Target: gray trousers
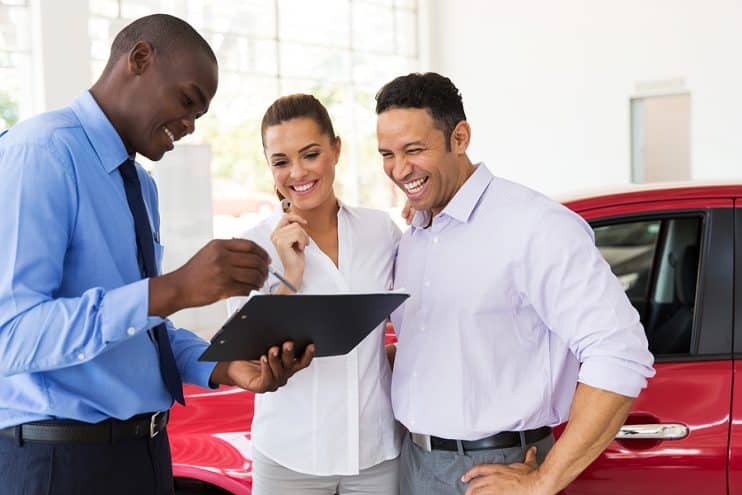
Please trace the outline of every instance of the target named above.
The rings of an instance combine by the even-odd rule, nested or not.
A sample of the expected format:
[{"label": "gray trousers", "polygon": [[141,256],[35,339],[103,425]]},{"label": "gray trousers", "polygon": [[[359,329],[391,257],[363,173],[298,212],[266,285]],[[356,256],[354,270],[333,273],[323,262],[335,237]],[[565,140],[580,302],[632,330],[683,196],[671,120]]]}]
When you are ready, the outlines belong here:
[{"label": "gray trousers", "polygon": [[257,449],[253,448],[253,495],[344,495],[348,494],[369,495],[397,495],[398,479],[398,458],[385,461],[366,469],[360,471],[359,475],[348,475],[318,476],[295,472],[279,464],[260,453]]},{"label": "gray trousers", "polygon": [[[404,440],[400,457],[400,487],[399,494],[404,495],[452,495],[457,494],[464,495],[468,486],[459,480],[463,474],[471,468],[479,464],[507,464],[523,462],[522,450],[520,446],[510,448],[472,451],[461,454],[457,452],[438,450],[427,452],[412,442],[410,435],[406,434]],[[537,459],[540,465],[555,442],[552,434],[533,444],[537,447]]]}]

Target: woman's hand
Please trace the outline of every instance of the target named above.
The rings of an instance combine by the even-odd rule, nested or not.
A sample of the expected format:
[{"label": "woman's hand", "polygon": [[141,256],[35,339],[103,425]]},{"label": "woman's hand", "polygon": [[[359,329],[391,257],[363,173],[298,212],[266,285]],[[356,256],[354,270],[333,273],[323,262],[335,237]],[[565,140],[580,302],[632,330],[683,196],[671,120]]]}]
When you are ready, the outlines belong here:
[{"label": "woman's hand", "polygon": [[286,213],[282,217],[275,228],[271,236],[271,240],[277,251],[281,260],[284,271],[284,275],[295,287],[300,288],[303,277],[305,259],[304,250],[309,243],[311,239],[302,226],[307,226],[307,221],[298,215],[291,213]]},{"label": "woman's hand", "polygon": [[406,201],[401,213],[402,218],[403,218],[408,226],[411,224],[417,211],[411,206],[409,201]]}]

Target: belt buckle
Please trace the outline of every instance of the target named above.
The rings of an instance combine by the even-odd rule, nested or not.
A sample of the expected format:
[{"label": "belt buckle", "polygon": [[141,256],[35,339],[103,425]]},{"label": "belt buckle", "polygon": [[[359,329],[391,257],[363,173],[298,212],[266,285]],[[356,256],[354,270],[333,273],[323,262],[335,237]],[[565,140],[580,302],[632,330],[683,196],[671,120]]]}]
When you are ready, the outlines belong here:
[{"label": "belt buckle", "polygon": [[412,441],[422,449],[427,452],[432,452],[431,440],[431,436],[424,434],[411,433],[411,437]]},{"label": "belt buckle", "polygon": [[149,432],[150,440],[157,436],[161,431],[157,429],[158,421],[158,416],[165,413],[161,412],[157,412],[151,415],[150,421]]}]

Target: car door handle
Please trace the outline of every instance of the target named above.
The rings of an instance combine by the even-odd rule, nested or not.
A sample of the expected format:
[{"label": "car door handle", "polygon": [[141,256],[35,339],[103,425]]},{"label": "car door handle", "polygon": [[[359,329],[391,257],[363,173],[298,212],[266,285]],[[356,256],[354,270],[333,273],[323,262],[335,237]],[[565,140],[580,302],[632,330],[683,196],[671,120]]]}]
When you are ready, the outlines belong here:
[{"label": "car door handle", "polygon": [[687,437],[689,431],[686,425],[675,423],[663,423],[661,424],[642,424],[626,425],[622,426],[616,436],[616,439],[624,440],[631,439],[677,440]]}]

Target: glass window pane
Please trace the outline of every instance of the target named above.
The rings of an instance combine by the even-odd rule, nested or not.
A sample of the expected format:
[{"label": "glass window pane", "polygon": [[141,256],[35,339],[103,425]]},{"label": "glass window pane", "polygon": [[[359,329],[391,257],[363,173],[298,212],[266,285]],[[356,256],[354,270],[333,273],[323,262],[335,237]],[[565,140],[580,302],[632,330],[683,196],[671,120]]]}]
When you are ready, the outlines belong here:
[{"label": "glass window pane", "polygon": [[385,53],[393,53],[395,48],[394,41],[394,12],[392,8],[363,2],[353,2],[353,46],[355,50],[370,51]]},{"label": "glass window pane", "polygon": [[667,219],[663,226],[663,244],[659,249],[656,280],[644,320],[650,350],[656,354],[671,354],[686,353],[690,351],[694,307],[698,272],[700,237],[700,218]]},{"label": "glass window pane", "polygon": [[337,82],[350,80],[350,52],[346,50],[310,46],[293,43],[282,43],[280,49],[280,68],[281,74],[288,77],[307,78]]},{"label": "glass window pane", "polygon": [[248,118],[262,118],[262,114],[278,95],[278,82],[275,77],[253,76],[224,72],[220,76],[218,92],[212,102],[209,112],[203,119],[212,118],[218,118],[228,125],[235,125]]},{"label": "glass window pane", "polygon": [[417,42],[418,38],[417,29],[417,16],[411,11],[398,9],[396,12],[396,38],[397,54],[413,57],[417,57]]},{"label": "glass window pane", "polygon": [[417,9],[417,0],[396,0],[394,4],[398,7],[401,7],[407,9]]},{"label": "glass window pane", "polygon": [[107,60],[110,50],[110,44],[112,40],[110,36],[110,25],[111,21],[108,19],[95,17],[90,19],[88,25],[91,48],[91,56],[93,60]]},{"label": "glass window pane", "polygon": [[622,284],[629,297],[638,309],[642,310],[647,301],[652,265],[660,227],[660,221],[637,222],[599,227],[594,229],[596,245],[616,276]]},{"label": "glass window pane", "polygon": [[355,156],[358,163],[357,171],[358,189],[358,203],[377,208],[388,208],[395,205],[402,204],[401,194],[384,173],[381,158],[378,152],[376,133],[376,115],[374,109],[375,102],[374,97],[378,89],[374,87],[356,88],[354,100],[354,116],[355,138],[353,144],[355,148]]},{"label": "glass window pane", "polygon": [[17,74],[15,68],[9,67],[10,63],[8,55],[0,52],[0,131],[1,131],[15,124],[19,119],[19,111],[16,92],[18,88]]},{"label": "glass window pane", "polygon": [[157,0],[121,0],[121,17],[132,20],[148,15],[159,12],[166,12],[167,10],[164,5],[165,2]]},{"label": "glass window pane", "polygon": [[119,12],[119,4],[118,0],[89,0],[89,6],[91,14],[113,18],[118,16]]},{"label": "glass window pane", "polygon": [[222,70],[254,73],[275,74],[277,69],[276,62],[276,44],[274,40],[257,39],[228,34],[215,33],[207,37],[209,42],[216,54]]},{"label": "glass window pane", "polygon": [[30,23],[28,15],[28,9],[15,7],[0,6],[0,46],[3,50],[14,51],[30,51]]},{"label": "glass window pane", "polygon": [[18,53],[0,52],[0,130],[14,124],[20,119],[28,117],[31,113],[32,92],[31,77],[31,58],[29,54]]},{"label": "glass window pane", "polygon": [[90,72],[91,78],[91,84],[95,83],[101,75],[106,64],[106,61],[100,60],[91,60]]},{"label": "glass window pane", "polygon": [[353,72],[353,80],[358,83],[364,85],[378,85],[379,87],[394,78],[400,75],[415,71],[417,69],[417,65],[413,59],[401,57],[358,53],[354,59]]},{"label": "glass window pane", "polygon": [[200,142],[211,144],[213,154],[212,171],[215,177],[229,178],[248,183],[253,190],[272,191],[272,181],[269,170],[265,167],[260,136],[260,123],[263,113],[277,96],[277,80],[272,77],[261,77],[224,73],[220,78],[219,89],[206,116],[196,122],[197,131],[192,136]]},{"label": "glass window pane", "polygon": [[210,1],[189,2],[187,10],[184,15],[193,25],[206,30],[221,33],[230,33],[248,35],[252,37],[269,38],[274,38],[276,34],[275,25],[275,2],[263,0],[217,0]]},{"label": "glass window pane", "polygon": [[304,0],[279,0],[279,36],[281,40],[297,41],[320,44],[338,47],[348,47],[350,38],[349,11],[349,0],[326,0],[322,2],[312,2]]},{"label": "glass window pane", "polygon": [[108,19],[104,18],[91,18],[88,25],[89,33],[91,40],[91,57],[96,60],[100,60],[107,61],[110,53],[110,48],[114,38],[130,21],[119,18]]},{"label": "glass window pane", "polygon": [[639,313],[647,335],[650,351],[656,354],[681,354],[690,352],[693,316],[698,267],[701,223],[699,218],[682,218],[677,219],[645,221],[603,226],[594,229],[597,246],[624,288],[629,299]]}]

